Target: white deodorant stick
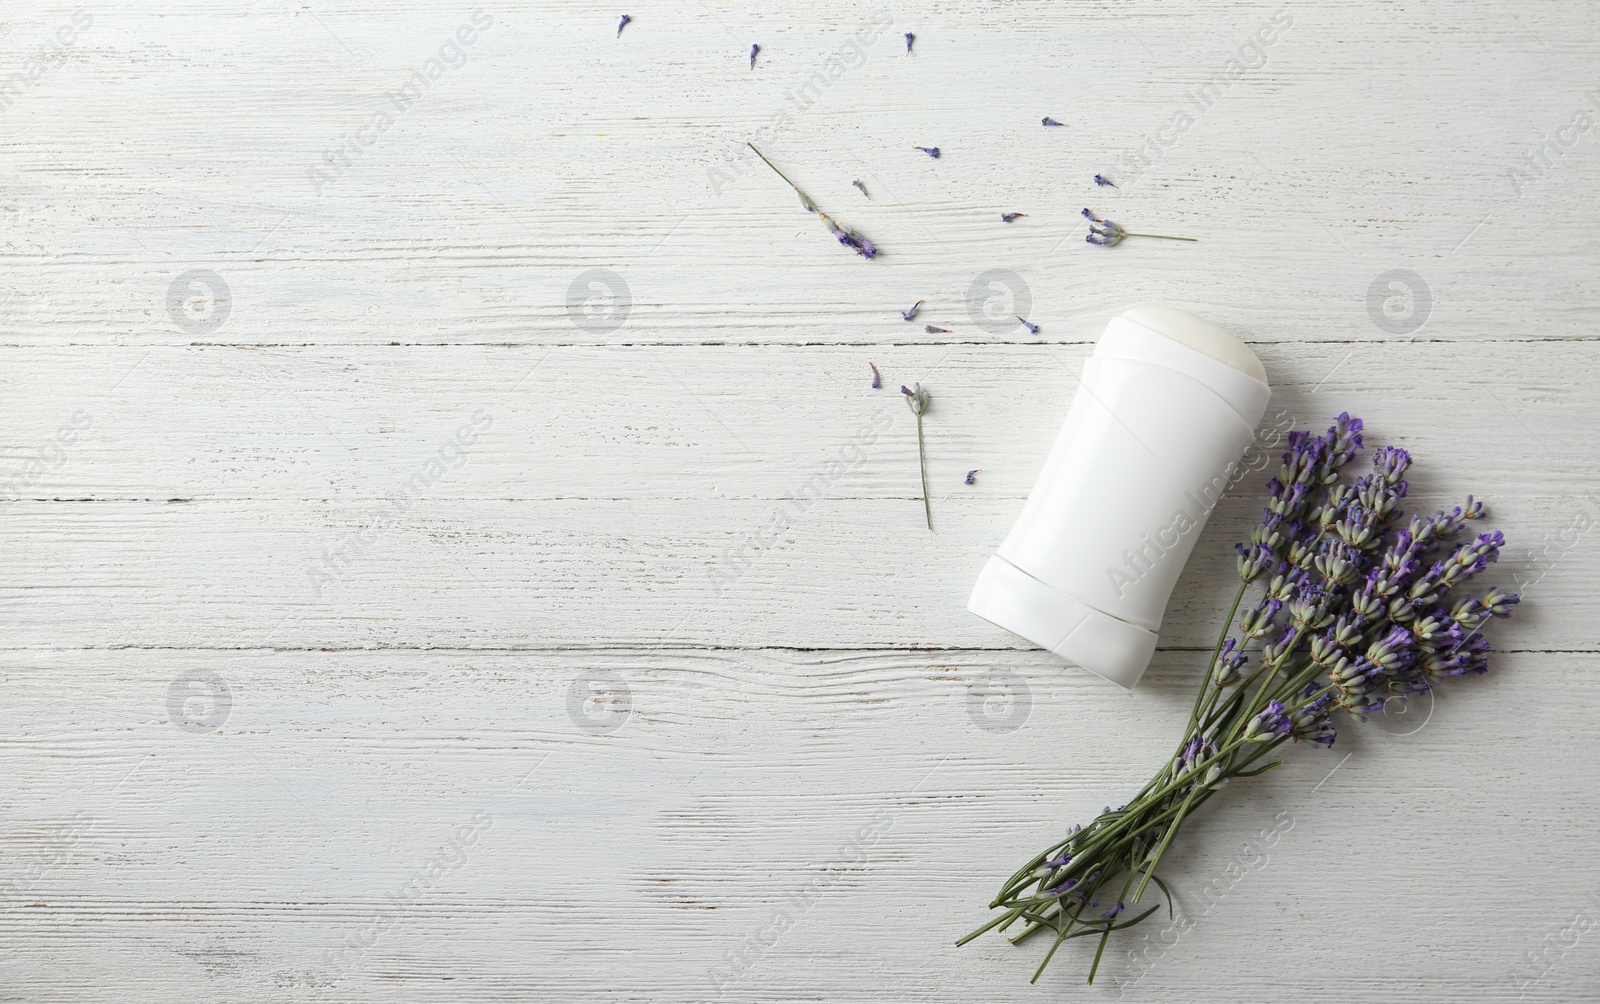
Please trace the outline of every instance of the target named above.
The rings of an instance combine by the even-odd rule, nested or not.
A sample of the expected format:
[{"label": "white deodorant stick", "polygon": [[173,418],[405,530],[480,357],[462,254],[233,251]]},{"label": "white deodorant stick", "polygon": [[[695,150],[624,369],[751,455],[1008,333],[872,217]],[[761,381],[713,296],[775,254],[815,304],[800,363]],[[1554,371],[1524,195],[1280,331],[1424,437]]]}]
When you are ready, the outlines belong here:
[{"label": "white deodorant stick", "polygon": [[972,612],[1130,690],[1140,680],[1153,654],[1168,598],[1214,505],[1220,499],[1264,412],[1270,393],[1262,363],[1237,336],[1188,312],[1170,308],[1140,307],[1113,318],[1085,366],[1080,386],[1045,465],[1013,529],[981,572],[967,605]]}]

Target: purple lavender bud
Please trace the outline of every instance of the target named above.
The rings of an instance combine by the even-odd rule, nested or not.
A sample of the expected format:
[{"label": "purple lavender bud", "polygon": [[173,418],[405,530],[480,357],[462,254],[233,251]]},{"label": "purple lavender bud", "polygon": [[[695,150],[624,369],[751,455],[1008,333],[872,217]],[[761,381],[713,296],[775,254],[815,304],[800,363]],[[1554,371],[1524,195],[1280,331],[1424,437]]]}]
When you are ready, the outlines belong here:
[{"label": "purple lavender bud", "polygon": [[750,67],[753,71],[756,62],[757,55],[760,50],[759,44],[752,44],[749,57]]},{"label": "purple lavender bud", "polygon": [[911,53],[916,34],[907,31],[904,35],[906,46],[907,55]]},{"label": "purple lavender bud", "polygon": [[937,327],[931,324],[927,324],[925,327],[925,332],[930,334],[937,333],[950,333],[950,329],[946,329],[941,327]]},{"label": "purple lavender bud", "polygon": [[[1289,714],[1292,738],[1296,741],[1306,741],[1330,747],[1334,742],[1336,731],[1332,724],[1328,709],[1332,703],[1330,695],[1323,694]],[[1318,689],[1314,683],[1308,684],[1302,696],[1309,696]]]},{"label": "purple lavender bud", "polygon": [[1000,214],[1002,221],[1006,223],[1011,223],[1017,218],[1025,216],[1026,214],[1018,212],[1008,212]]},{"label": "purple lavender bud", "polygon": [[873,363],[869,361],[869,366],[872,372],[871,385],[871,389],[881,389],[881,376],[879,370]]},{"label": "purple lavender bud", "polygon": [[1511,616],[1513,607],[1520,603],[1520,596],[1516,594],[1506,594],[1496,587],[1491,589],[1485,593],[1482,604],[1493,617],[1504,618]]},{"label": "purple lavender bud", "polygon": [[619,37],[626,25],[632,21],[631,15],[623,14],[618,25],[616,35]]},{"label": "purple lavender bud", "polygon": [[1241,669],[1248,657],[1236,639],[1230,637],[1225,642],[1213,663],[1212,672],[1213,683],[1220,688],[1230,686],[1242,678]]},{"label": "purple lavender bud", "polygon": [[1090,209],[1084,208],[1081,214],[1087,219],[1091,221],[1090,232],[1086,237],[1086,242],[1098,246],[1110,247],[1120,242],[1126,235],[1126,231],[1120,226],[1111,221],[1097,217]]},{"label": "purple lavender bud", "polygon": [[1059,127],[1064,125],[1064,123],[1059,122],[1050,117],[1047,116],[1042,119],[1042,125],[1048,127]]},{"label": "purple lavender bud", "polygon": [[900,312],[905,321],[911,321],[917,315],[924,300],[919,300],[909,308]]},{"label": "purple lavender bud", "polygon": [[965,484],[970,485],[975,485],[975,475],[982,469],[974,469],[967,472],[965,478]]},{"label": "purple lavender bud", "polygon": [[1041,329],[1041,326],[1029,322],[1020,316],[1017,316],[1017,320],[1033,335],[1037,335]]},{"label": "purple lavender bud", "polygon": [[1098,186],[1105,187],[1118,187],[1103,175],[1096,173],[1093,178],[1094,183]]},{"label": "purple lavender bud", "polygon": [[1273,562],[1275,557],[1273,549],[1265,543],[1257,543],[1250,545],[1238,544],[1235,548],[1239,551],[1238,571],[1242,581],[1249,582],[1254,581]]},{"label": "purple lavender bud", "polygon": [[933,159],[938,159],[941,155],[939,147],[927,147],[917,146],[913,147],[923,152]]},{"label": "purple lavender bud", "polygon": [[859,179],[852,180],[852,185],[860,190],[864,196],[870,198],[870,195],[864,185]]},{"label": "purple lavender bud", "polygon": [[1292,725],[1284,713],[1286,708],[1275,699],[1261,712],[1250,720],[1243,737],[1246,741],[1264,742],[1288,732]]},{"label": "purple lavender bud", "polygon": [[1118,901],[1115,905],[1106,911],[1104,915],[1108,920],[1113,919],[1123,910],[1125,905],[1122,901]]},{"label": "purple lavender bud", "polygon": [[1412,461],[1410,455],[1406,450],[1392,446],[1385,446],[1374,452],[1373,464],[1377,473],[1390,485],[1397,483],[1409,467]]}]

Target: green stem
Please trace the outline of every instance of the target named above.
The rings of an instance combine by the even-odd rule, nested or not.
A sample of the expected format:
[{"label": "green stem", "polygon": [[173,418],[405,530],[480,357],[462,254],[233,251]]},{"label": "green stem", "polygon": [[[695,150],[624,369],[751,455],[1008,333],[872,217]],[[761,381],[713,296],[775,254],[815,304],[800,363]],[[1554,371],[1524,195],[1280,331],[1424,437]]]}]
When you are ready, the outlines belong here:
[{"label": "green stem", "polygon": [[[1092,985],[1106,945],[1114,923],[1108,918],[1106,928],[1100,937],[1098,946],[1085,984]],[[1118,896],[1119,903],[1127,894],[1128,888],[1132,881],[1134,873],[1131,869]]]},{"label": "green stem", "polygon": [[1196,238],[1140,233],[1133,233],[1129,232],[1124,234],[1125,237],[1141,237],[1196,242]]},{"label": "green stem", "polygon": [[928,482],[922,414],[918,412],[917,417],[917,425],[920,467],[927,528],[932,532],[931,515],[931,503],[929,499]]},{"label": "green stem", "polygon": [[814,205],[808,196],[790,179],[756,148],[752,144],[747,142],[747,146],[770,168],[781,178],[793,188],[803,201],[809,206]]},{"label": "green stem", "polygon": [[1201,717],[1202,702],[1210,691],[1213,703],[1215,696],[1222,688],[1212,689],[1212,672],[1219,653],[1233,625],[1233,621],[1249,583],[1242,582],[1234,598],[1220,634],[1204,670],[1205,674],[1192,711],[1188,727],[1179,747],[1180,754],[1194,733],[1195,727]]}]

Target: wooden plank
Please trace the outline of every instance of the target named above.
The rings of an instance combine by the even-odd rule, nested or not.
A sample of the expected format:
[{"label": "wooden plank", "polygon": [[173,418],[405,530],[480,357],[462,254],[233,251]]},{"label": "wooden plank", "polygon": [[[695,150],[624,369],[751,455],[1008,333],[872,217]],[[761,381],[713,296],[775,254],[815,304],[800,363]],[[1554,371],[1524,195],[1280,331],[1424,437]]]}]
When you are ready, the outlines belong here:
[{"label": "wooden plank", "polygon": [[[7,651],[0,659],[12,791],[5,800],[12,884],[0,916],[11,993],[34,997],[86,992],[82,968],[57,968],[74,950],[120,968],[117,983],[152,999],[200,982],[219,990],[271,986],[286,999],[379,1000],[400,982],[420,995],[507,999],[531,989],[585,996],[656,994],[675,1001],[801,993],[849,1000],[862,979],[905,984],[902,1000],[1024,999],[1039,949],[1013,949],[997,939],[951,949],[1014,860],[1142,782],[1184,721],[1194,674],[1178,654],[1162,654],[1137,697],[1030,653],[779,651],[667,653],[613,650],[522,653],[467,651],[324,653]],[[1235,786],[1188,829],[1167,870],[1193,928],[1134,932],[1108,955],[1103,981],[1135,999],[1160,999],[1200,985],[1254,993],[1276,970],[1257,948],[1264,939],[1330,975],[1352,951],[1408,971],[1410,1001],[1438,989],[1470,1001],[1504,995],[1523,953],[1566,924],[1600,876],[1583,820],[1560,807],[1583,802],[1586,780],[1574,771],[1526,770],[1524,762],[1583,762],[1600,733],[1593,717],[1595,655],[1511,653],[1486,678],[1460,681],[1415,716],[1347,725],[1333,750],[1290,748],[1280,772]],[[1486,898],[1504,904],[1480,919],[1481,942],[1431,943],[1444,915],[1478,910]],[[1368,911],[1369,883],[1390,891],[1394,901],[1327,946],[1327,914]],[[226,714],[200,683],[173,715],[173,684],[210,674],[225,681]],[[572,692],[586,673],[609,674],[604,706],[573,709]],[[1046,985],[1068,993],[1091,953],[1073,949]],[[1333,858],[1364,877],[1362,884],[1305,880]],[[1446,827],[1454,844],[1478,847],[1470,870],[1437,848]],[[600,978],[576,960],[620,964]]]}]

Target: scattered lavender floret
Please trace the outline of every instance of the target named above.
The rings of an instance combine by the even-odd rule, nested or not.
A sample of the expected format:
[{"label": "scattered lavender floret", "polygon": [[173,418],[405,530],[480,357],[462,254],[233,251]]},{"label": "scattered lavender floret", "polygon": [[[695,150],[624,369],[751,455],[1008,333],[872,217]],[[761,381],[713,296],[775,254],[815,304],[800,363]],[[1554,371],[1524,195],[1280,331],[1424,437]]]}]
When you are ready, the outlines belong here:
[{"label": "scattered lavender floret", "polygon": [[910,32],[906,32],[904,36],[906,44],[906,51],[909,55],[912,51],[912,48],[916,35]]},{"label": "scattered lavender floret", "polygon": [[851,184],[860,190],[864,196],[870,198],[870,196],[864,184],[858,179],[854,179]]},{"label": "scattered lavender floret", "polygon": [[926,333],[950,333],[951,329],[947,329],[929,324],[926,324],[924,329]]},{"label": "scattered lavender floret", "polygon": [[1020,323],[1028,330],[1030,334],[1037,335],[1040,330],[1040,326],[1029,322],[1019,315],[1016,315]]},{"label": "scattered lavender floret", "polygon": [[964,483],[968,485],[975,485],[975,475],[982,469],[974,469],[968,471],[966,474]]},{"label": "scattered lavender floret", "polygon": [[878,368],[869,360],[869,366],[872,373],[871,383],[870,385],[872,389],[881,389],[881,377]]},{"label": "scattered lavender floret", "polygon": [[623,29],[632,19],[630,15],[622,14],[617,29],[617,37],[620,37]]},{"label": "scattered lavender floret", "polygon": [[757,56],[760,50],[759,44],[752,44],[749,57],[750,65],[750,69],[754,70]]},{"label": "scattered lavender floret", "polygon": [[1093,178],[1094,183],[1098,186],[1105,187],[1118,187],[1103,175],[1096,173]]},{"label": "scattered lavender floret", "polygon": [[1057,121],[1050,117],[1047,116],[1042,119],[1042,125],[1048,127],[1057,127],[1064,126],[1064,123]]},{"label": "scattered lavender floret", "polygon": [[1026,214],[1018,212],[1008,212],[1000,214],[1002,221],[1006,223],[1011,223],[1017,218],[1026,216]]},{"label": "scattered lavender floret", "polygon": [[941,155],[941,150],[937,147],[927,147],[918,146],[913,147],[923,152],[933,159],[938,159]]},{"label": "scattered lavender floret", "polygon": [[921,305],[926,301],[919,300],[909,308],[900,312],[905,321],[909,321],[913,320],[920,310]]}]

